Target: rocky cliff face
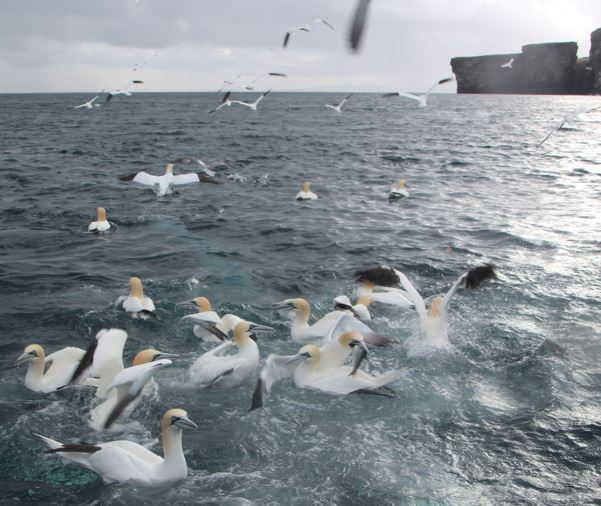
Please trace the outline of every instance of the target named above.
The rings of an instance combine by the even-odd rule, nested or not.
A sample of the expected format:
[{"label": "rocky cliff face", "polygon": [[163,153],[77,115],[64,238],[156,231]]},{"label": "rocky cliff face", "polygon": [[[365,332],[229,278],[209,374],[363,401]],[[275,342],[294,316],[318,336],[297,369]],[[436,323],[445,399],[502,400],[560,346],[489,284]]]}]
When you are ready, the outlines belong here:
[{"label": "rocky cliff face", "polygon": [[[512,93],[535,94],[588,94],[594,92],[601,93],[601,28],[591,33],[591,43],[590,58],[577,59],[577,43],[571,42],[533,44],[522,46],[522,53],[514,54],[490,55],[471,57],[459,57],[451,59],[451,67],[457,79],[457,93]],[[511,61],[511,65],[506,64]]]}]

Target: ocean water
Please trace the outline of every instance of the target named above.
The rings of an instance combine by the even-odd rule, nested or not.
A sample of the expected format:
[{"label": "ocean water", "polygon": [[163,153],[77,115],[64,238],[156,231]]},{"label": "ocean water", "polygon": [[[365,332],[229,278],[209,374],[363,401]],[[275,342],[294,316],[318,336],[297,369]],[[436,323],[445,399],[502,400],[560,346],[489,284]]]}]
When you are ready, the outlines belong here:
[{"label": "ocean water", "polygon": [[[189,504],[351,505],[580,504],[601,502],[601,317],[601,111],[584,114],[539,147],[537,143],[569,112],[600,105],[600,97],[481,96],[433,95],[428,108],[374,94],[355,94],[340,114],[324,109],[325,102],[337,103],[343,94],[272,94],[261,103],[257,112],[232,107],[207,115],[221,100],[217,94],[136,94],[93,110],[73,110],[90,95],[0,95],[0,236],[0,383],[0,503],[96,505],[156,503]],[[383,306],[374,307],[371,327],[398,340],[393,348],[373,350],[366,368],[374,373],[402,368],[393,399],[374,396],[337,397],[295,388],[290,381],[276,384],[263,410],[248,413],[254,380],[236,389],[199,389],[187,383],[186,369],[208,346],[197,341],[176,302],[207,295],[219,313],[231,312],[277,329],[259,340],[260,355],[295,353],[285,315],[271,311],[272,303],[299,295],[310,301],[314,317],[329,312],[335,295],[354,293],[353,271],[386,262],[404,271],[425,297],[444,292],[461,273],[486,261],[497,265],[499,278],[477,290],[459,292],[450,303],[449,349],[411,353],[417,330],[415,313]],[[38,394],[23,387],[25,368],[13,365],[25,346],[36,341],[49,353],[65,346],[86,347],[101,328],[116,327],[127,330],[126,362],[147,345],[182,356],[157,376],[159,395],[143,402],[117,433],[96,433],[87,424],[94,397],[85,392]],[[106,485],[96,474],[47,455],[35,432],[63,441],[133,440],[160,452],[160,417],[170,407],[183,407],[200,428],[182,434],[189,472],[186,480],[162,486]],[[177,195],[159,199],[150,190],[117,178],[141,170],[162,174],[166,161],[194,155],[215,166],[223,185],[182,186]],[[138,275],[157,306],[161,321],[131,320],[113,305],[132,275]],[[105,207],[117,230],[105,236],[87,235],[86,228],[99,205]],[[394,202],[386,200],[391,183],[405,178],[411,197]],[[293,197],[307,179],[320,200],[299,204]]]}]

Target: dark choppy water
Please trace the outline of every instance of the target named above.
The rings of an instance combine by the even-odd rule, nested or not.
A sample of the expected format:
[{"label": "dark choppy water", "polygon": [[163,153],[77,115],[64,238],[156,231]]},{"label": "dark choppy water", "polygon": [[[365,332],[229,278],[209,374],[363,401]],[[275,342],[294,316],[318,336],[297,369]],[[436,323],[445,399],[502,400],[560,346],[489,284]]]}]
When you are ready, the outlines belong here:
[{"label": "dark choppy water", "polygon": [[[226,108],[208,117],[207,113],[219,98],[212,94],[139,94],[93,111],[71,109],[89,97],[82,95],[0,96],[1,281],[1,366],[0,449],[1,503],[82,504],[136,504],[157,499],[174,504],[424,504],[583,503],[601,501],[600,317],[601,301],[601,111],[585,115],[537,149],[536,144],[566,112],[599,104],[599,97],[433,96],[427,109],[373,95],[354,95],[341,116],[324,109],[322,103],[337,101],[339,95],[273,93],[256,112]],[[174,303],[206,294],[220,313],[231,311],[252,320],[276,325],[277,333],[260,341],[261,354],[294,352],[284,320],[270,310],[271,303],[293,295],[309,298],[317,315],[326,313],[335,294],[352,293],[352,271],[384,261],[404,270],[426,296],[444,291],[462,271],[487,260],[499,266],[500,280],[476,292],[459,293],[451,303],[451,351],[410,358],[402,345],[372,354],[372,369],[407,368],[395,385],[399,397],[391,400],[366,396],[333,397],[296,389],[289,383],[278,384],[264,411],[247,414],[253,384],[232,391],[200,390],[184,385],[185,369],[202,350]],[[91,398],[86,394],[38,395],[23,387],[24,368],[10,367],[27,343],[38,342],[50,352],[65,345],[85,347],[101,327],[123,327],[128,333],[127,360],[146,344],[184,356],[159,376],[160,398],[144,402],[123,434],[96,434],[86,425]],[[34,431],[62,440],[94,442],[123,437],[147,444],[159,436],[159,416],[173,406],[185,408],[201,429],[183,434],[190,476],[176,485],[148,488],[136,485],[104,485],[96,475],[45,455]],[[161,173],[166,161],[186,154],[246,175],[246,184],[225,180],[224,186],[184,187],[178,195],[158,201],[151,191],[119,181],[116,176],[143,169]],[[129,320],[112,306],[132,275],[140,276],[164,319],[159,323]],[[382,308],[372,326],[404,341],[416,331],[413,314]],[[98,206],[105,206],[118,231],[102,238],[84,233]],[[390,184],[400,176],[408,181],[411,198],[391,205],[385,200]],[[296,203],[292,198],[307,178],[320,199],[310,204]],[[267,173],[267,185],[254,183]]]}]

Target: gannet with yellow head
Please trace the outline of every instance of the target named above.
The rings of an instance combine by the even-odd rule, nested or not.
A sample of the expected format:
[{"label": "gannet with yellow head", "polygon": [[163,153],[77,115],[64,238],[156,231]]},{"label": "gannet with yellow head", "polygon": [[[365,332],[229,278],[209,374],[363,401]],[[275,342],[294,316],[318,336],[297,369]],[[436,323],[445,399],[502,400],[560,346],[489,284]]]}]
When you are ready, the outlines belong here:
[{"label": "gannet with yellow head", "polygon": [[155,307],[152,299],[144,295],[143,286],[139,277],[131,277],[129,281],[130,289],[130,294],[127,296],[122,296],[117,299],[116,305],[121,305],[126,312],[131,316],[135,318],[147,319],[150,318],[158,318],[155,312]]},{"label": "gannet with yellow head", "polygon": [[396,199],[409,196],[409,193],[406,187],[406,181],[403,179],[399,179],[391,188],[389,194],[389,199]]},{"label": "gannet with yellow head", "polygon": [[309,326],[310,307],[307,301],[301,298],[286,299],[273,305],[273,309],[291,309],[295,315],[291,328],[291,337],[293,341],[303,343],[311,342],[316,343],[325,342],[336,339],[343,332],[352,330],[361,333],[368,344],[376,346],[388,346],[394,341],[389,337],[378,334],[356,318],[345,311],[332,311],[313,324]]},{"label": "gannet with yellow head", "polygon": [[124,369],[116,375],[108,388],[108,395],[104,402],[95,407],[91,412],[91,426],[97,430],[108,429],[122,413],[131,414],[142,398],[151,395],[157,391],[154,374],[173,362],[168,358],[174,358],[178,355],[161,352],[152,348],[140,351],[135,357],[132,366]]},{"label": "gannet with yellow head", "polygon": [[97,207],[97,220],[90,223],[88,227],[88,232],[92,232],[103,233],[108,231],[111,227],[111,225],[107,218],[106,210],[102,207]]},{"label": "gannet with yellow head", "polygon": [[[198,357],[189,369],[190,380],[202,387],[216,386],[233,387],[242,383],[253,374],[259,364],[259,351],[256,343],[251,337],[251,333],[274,331],[271,327],[259,325],[243,320],[235,326],[233,341],[228,341],[218,346]],[[233,345],[237,346],[238,352],[232,355],[223,354]]]},{"label": "gannet with yellow head", "polygon": [[45,453],[56,453],[60,455],[64,462],[77,464],[99,474],[106,483],[134,481],[146,484],[153,484],[182,479],[187,476],[187,466],[182,446],[182,429],[199,427],[188,418],[186,411],[179,409],[171,409],[164,414],[162,421],[162,439],[164,456],[160,457],[143,446],[127,440],[122,440],[100,443],[94,445],[85,443],[64,444],[42,435],[36,434],[50,449]]},{"label": "gannet with yellow head", "polygon": [[348,296],[344,295],[337,296],[334,300],[334,309],[337,310],[348,311],[362,321],[371,321],[371,315],[368,308],[372,301],[372,296],[365,294],[358,297],[356,304],[352,304]]},{"label": "gannet with yellow head", "polygon": [[[19,364],[28,364],[28,369],[25,378],[25,386],[31,390],[44,393],[52,392],[68,384],[74,372],[85,353],[82,349],[74,347],[67,347],[53,353],[46,357],[44,350],[39,344],[31,344],[25,348],[23,354],[18,357],[16,363]],[[47,371],[44,373],[46,363],[51,364]]]},{"label": "gannet with yellow head", "polygon": [[[336,365],[336,361],[325,355],[331,353],[329,348],[330,344],[320,347],[311,344],[302,347],[296,355],[289,356],[275,355],[269,355],[261,372],[252,399],[251,410],[260,408],[264,405],[265,397],[277,380],[292,378],[296,387],[315,390],[329,394],[342,395],[358,392],[391,396],[395,393],[386,386],[400,375],[402,371],[393,371],[377,376],[373,376],[357,369],[362,360],[356,359],[353,367],[341,365]],[[348,333],[338,344],[343,348],[354,341],[358,341],[357,334]]]},{"label": "gannet with yellow head", "polygon": [[[197,173],[189,173],[178,175],[173,174],[174,163],[168,163],[166,166],[166,171],[164,175],[160,176],[151,175],[143,171],[137,173],[131,180],[136,183],[152,187],[159,198],[166,195],[172,194],[174,190],[174,186],[183,185],[191,183],[199,183],[200,179]],[[123,180],[129,180],[129,175],[121,178]]]},{"label": "gannet with yellow head", "polygon": [[197,308],[198,312],[183,317],[182,320],[190,321],[194,323],[193,332],[195,336],[203,340],[211,342],[217,342],[221,343],[228,338],[228,332],[230,329],[213,309],[211,303],[207,297],[195,297],[194,299],[176,304],[181,305],[192,304]]},{"label": "gannet with yellow head", "polygon": [[317,200],[317,195],[310,190],[311,183],[309,181],[305,181],[303,184],[303,189],[296,194],[295,199],[298,200]]}]

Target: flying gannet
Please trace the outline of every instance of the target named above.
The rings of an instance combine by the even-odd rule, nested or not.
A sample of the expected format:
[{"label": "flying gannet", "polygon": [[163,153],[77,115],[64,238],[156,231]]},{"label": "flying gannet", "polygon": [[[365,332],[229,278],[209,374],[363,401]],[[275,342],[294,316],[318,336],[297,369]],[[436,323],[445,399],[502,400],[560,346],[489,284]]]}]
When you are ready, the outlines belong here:
[{"label": "flying gannet", "polygon": [[[234,387],[244,382],[257,368],[259,361],[259,351],[256,343],[251,337],[251,332],[274,331],[271,327],[257,325],[247,321],[242,321],[235,326],[233,341],[228,341],[218,346],[198,357],[189,369],[190,380],[202,387],[218,386],[225,387]],[[238,353],[231,355],[224,355],[227,349],[233,345],[237,345]]]},{"label": "flying gannet", "polygon": [[231,91],[227,91],[224,95],[222,99],[221,104],[214,109],[209,111],[209,115],[214,113],[220,109],[225,106],[229,107],[232,105],[232,101],[229,97],[231,96]]},{"label": "flying gannet", "polygon": [[268,95],[271,91],[271,89],[270,89],[259,96],[255,101],[251,102],[245,102],[236,100],[232,100],[230,104],[237,104],[245,106],[254,111],[256,111],[258,105],[264,97]]},{"label": "flying gannet", "polygon": [[70,385],[76,384],[85,374],[87,377],[84,384],[96,387],[96,396],[102,398],[106,397],[111,383],[117,374],[123,370],[123,351],[125,343],[127,339],[127,333],[121,329],[101,329],[100,330],[81,358],[68,383]]},{"label": "flying gannet", "polygon": [[273,305],[273,309],[291,309],[294,314],[294,320],[291,327],[291,337],[293,341],[301,343],[325,342],[336,339],[340,334],[349,331],[355,331],[361,333],[368,344],[376,346],[388,346],[394,341],[389,337],[377,334],[366,325],[345,311],[332,311],[324,316],[312,325],[308,324],[310,317],[310,307],[307,301],[301,298],[283,300]]},{"label": "flying gannet", "polygon": [[509,61],[499,66],[502,68],[506,68],[513,69],[514,58],[511,58]]},{"label": "flying gannet", "polygon": [[101,95],[104,91],[103,89],[98,95],[94,97],[90,100],[84,103],[74,107],[74,109],[84,108],[89,109],[91,109],[95,107],[99,107],[102,105],[100,104],[94,104],[94,103]]},{"label": "flying gannet", "polygon": [[[288,30],[285,34],[283,42],[283,47],[286,48],[289,42],[292,32],[295,31],[311,32],[314,31],[313,26],[309,24],[301,26]],[[313,21],[313,25],[314,24],[320,23],[328,27],[332,30],[335,31],[334,27],[329,23],[323,19],[318,18]]]},{"label": "flying gannet", "polygon": [[128,83],[126,88],[119,89],[108,92],[106,100],[106,103],[109,103],[112,98],[117,95],[122,95],[129,96],[133,95],[131,90],[133,85],[138,84],[144,84],[144,81],[138,80],[133,80]]},{"label": "flying gannet", "polygon": [[391,188],[389,194],[389,199],[393,200],[398,199],[409,196],[409,193],[406,187],[406,181],[403,179],[399,179]]},{"label": "flying gannet", "polygon": [[355,52],[358,51],[362,38],[365,27],[370,0],[358,0],[356,5],[349,32],[349,41],[351,50]]},{"label": "flying gannet", "polygon": [[339,113],[341,113],[341,109],[345,102],[353,96],[353,94],[349,94],[351,95],[346,96],[339,104],[335,106],[330,104],[325,104],[325,107],[328,108],[332,109]]},{"label": "flying gannet", "polygon": [[200,179],[198,173],[189,173],[177,175],[173,174],[174,163],[168,163],[166,166],[166,171],[164,175],[160,176],[151,175],[143,171],[139,172],[134,175],[121,176],[119,179],[123,181],[130,181],[147,186],[152,186],[158,198],[172,194],[175,186],[183,185],[191,183],[199,183]]},{"label": "flying gannet", "polygon": [[287,75],[283,73],[275,72],[269,72],[256,77],[256,78],[245,85],[245,89],[250,91],[254,90],[255,86],[256,83],[260,80],[270,77],[283,77],[283,78],[287,77]]},{"label": "flying gannet", "polygon": [[387,93],[382,96],[387,97],[391,97],[398,96],[411,99],[417,102],[420,107],[426,107],[428,98],[432,91],[438,86],[453,80],[454,79],[450,77],[439,80],[435,83],[429,88],[425,94],[419,95],[403,92],[399,92]]},{"label": "flying gannet", "polygon": [[178,355],[164,353],[154,349],[145,349],[138,353],[134,359],[132,366],[124,369],[116,375],[108,388],[108,394],[106,399],[92,410],[90,414],[93,427],[97,429],[108,429],[123,412],[130,414],[135,408],[143,396],[147,396],[156,391],[156,384],[153,377],[156,372],[165,367],[172,364],[171,358],[178,357]]},{"label": "flying gannet", "polygon": [[574,122],[580,114],[584,114],[596,111],[601,109],[601,106],[593,108],[587,109],[582,109],[575,111],[573,111],[564,116],[559,124],[550,131],[544,139],[537,144],[538,147],[548,140],[551,136],[563,128],[566,123]]},{"label": "flying gannet", "polygon": [[[51,354],[46,357],[44,350],[39,344],[33,344],[26,347],[23,354],[18,357],[16,363],[17,365],[26,363],[28,367],[25,379],[25,386],[31,390],[44,393],[52,392],[68,384],[81,359],[84,355],[85,351],[79,348],[73,347],[66,347]],[[47,363],[51,364],[46,373],[44,370]]]},{"label": "flying gannet", "polygon": [[261,372],[253,396],[250,411],[263,407],[266,396],[276,381],[287,378],[292,378],[296,387],[315,390],[334,395],[344,395],[354,393],[369,393],[389,396],[393,396],[394,392],[386,386],[398,377],[403,371],[391,371],[378,376],[373,376],[357,369],[357,363],[353,367],[347,366],[335,366],[331,363],[321,361],[322,349],[310,344],[301,348],[296,355],[283,356],[273,354],[269,355]]},{"label": "flying gannet", "polygon": [[111,227],[111,225],[107,218],[106,210],[102,207],[97,207],[97,220],[91,222],[88,226],[88,232],[103,233],[108,232]]},{"label": "flying gannet", "polygon": [[311,184],[308,180],[303,183],[303,189],[296,194],[295,199],[298,200],[317,200],[318,198],[316,194],[310,191],[310,188]]},{"label": "flying gannet", "polygon": [[124,310],[133,318],[148,319],[150,318],[159,319],[155,312],[155,306],[151,298],[144,295],[143,287],[140,278],[136,277],[129,278],[130,294],[126,296],[120,296],[114,304],[118,306],[121,305]]},{"label": "flying gannet", "polygon": [[164,414],[162,422],[162,435],[164,458],[160,457],[139,444],[125,440],[114,441],[93,445],[85,443],[64,444],[36,433],[50,449],[45,453],[56,453],[60,455],[65,463],[73,463],[86,468],[99,474],[106,483],[134,481],[150,484],[182,479],[187,476],[187,466],[182,447],[182,429],[199,427],[187,417],[186,411],[179,409],[171,409]]}]

